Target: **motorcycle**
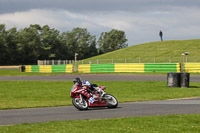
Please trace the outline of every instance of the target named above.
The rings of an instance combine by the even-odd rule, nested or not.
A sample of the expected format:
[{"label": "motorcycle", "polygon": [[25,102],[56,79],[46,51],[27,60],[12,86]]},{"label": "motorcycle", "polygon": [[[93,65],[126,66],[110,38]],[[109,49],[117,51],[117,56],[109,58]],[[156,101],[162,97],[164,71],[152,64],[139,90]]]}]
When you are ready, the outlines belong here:
[{"label": "motorcycle", "polygon": [[[104,96],[102,97],[99,95],[97,91],[93,91],[87,86],[82,86],[75,84],[74,85],[71,90],[70,95],[70,96],[72,99],[72,103],[74,106],[76,108],[80,110],[87,110],[88,108],[95,107],[101,107],[116,108],[118,106],[118,102],[116,98],[113,96],[109,94],[104,94]],[[103,91],[107,88],[104,86],[100,86],[100,87]]]}]

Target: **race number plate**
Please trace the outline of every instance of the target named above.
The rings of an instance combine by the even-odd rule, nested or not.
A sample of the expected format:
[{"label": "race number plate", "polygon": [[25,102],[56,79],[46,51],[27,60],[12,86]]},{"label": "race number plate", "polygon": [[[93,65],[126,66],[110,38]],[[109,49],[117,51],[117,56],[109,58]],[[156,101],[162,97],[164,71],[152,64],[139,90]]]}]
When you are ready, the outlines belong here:
[{"label": "race number plate", "polygon": [[94,98],[91,97],[89,100],[90,103],[94,103]]}]

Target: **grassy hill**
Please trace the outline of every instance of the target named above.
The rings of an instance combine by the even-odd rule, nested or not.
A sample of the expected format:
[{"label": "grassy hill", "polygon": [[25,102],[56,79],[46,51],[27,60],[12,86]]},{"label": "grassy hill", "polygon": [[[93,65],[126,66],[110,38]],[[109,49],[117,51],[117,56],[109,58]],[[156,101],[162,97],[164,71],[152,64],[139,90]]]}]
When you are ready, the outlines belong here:
[{"label": "grassy hill", "polygon": [[90,58],[84,60],[82,63],[87,64],[91,62],[96,64],[97,62],[102,64],[103,63],[139,63],[137,62],[146,63],[151,63],[155,62],[162,63],[177,62],[181,62],[183,61],[183,57],[181,54],[185,52],[190,52],[190,54],[188,57],[188,62],[200,62],[200,39],[196,39],[194,40],[176,40],[170,41],[143,43],[145,44],[136,45],[122,49],[104,54]]}]

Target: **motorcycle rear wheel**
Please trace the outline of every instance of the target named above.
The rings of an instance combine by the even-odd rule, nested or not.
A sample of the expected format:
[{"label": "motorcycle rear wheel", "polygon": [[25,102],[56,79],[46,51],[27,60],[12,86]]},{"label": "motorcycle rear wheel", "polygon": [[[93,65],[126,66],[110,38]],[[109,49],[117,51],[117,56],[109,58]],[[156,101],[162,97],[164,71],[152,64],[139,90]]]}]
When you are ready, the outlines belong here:
[{"label": "motorcycle rear wheel", "polygon": [[72,99],[72,103],[74,106],[75,107],[80,110],[87,110],[88,108],[88,102],[87,101],[83,99],[82,104],[80,101],[81,99],[77,97],[75,97]]},{"label": "motorcycle rear wheel", "polygon": [[109,98],[106,98],[106,103],[108,108],[116,108],[118,105],[118,103],[117,99],[113,96],[109,94],[107,94],[104,96]]}]

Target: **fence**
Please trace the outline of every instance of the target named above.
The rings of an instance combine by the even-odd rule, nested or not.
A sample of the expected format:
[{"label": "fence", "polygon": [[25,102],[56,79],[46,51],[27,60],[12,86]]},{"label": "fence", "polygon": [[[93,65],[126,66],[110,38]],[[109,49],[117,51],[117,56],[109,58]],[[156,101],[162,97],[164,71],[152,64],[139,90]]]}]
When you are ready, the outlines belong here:
[{"label": "fence", "polygon": [[[153,58],[145,57],[146,58],[140,57],[136,57],[138,58],[134,58],[116,59],[95,59],[89,60],[91,59],[81,60],[76,63],[79,64],[107,64],[124,63],[182,63],[183,61],[183,57],[157,57]],[[38,60],[38,65],[59,65],[74,64],[74,60]],[[185,62],[200,62],[200,57],[193,57],[187,56],[187,59],[186,57]]]},{"label": "fence", "polygon": [[[151,58],[145,57],[147,58],[140,57],[136,57],[138,58],[133,58],[117,59],[93,59],[91,60],[89,59],[78,61],[78,64],[106,64],[123,63],[182,63],[183,61],[183,57],[159,57]],[[186,57],[185,62],[200,62],[200,57],[193,57],[187,56],[187,59]]]},{"label": "fence", "polygon": [[75,61],[73,60],[37,60],[37,64],[40,65],[62,65],[71,64]]}]

